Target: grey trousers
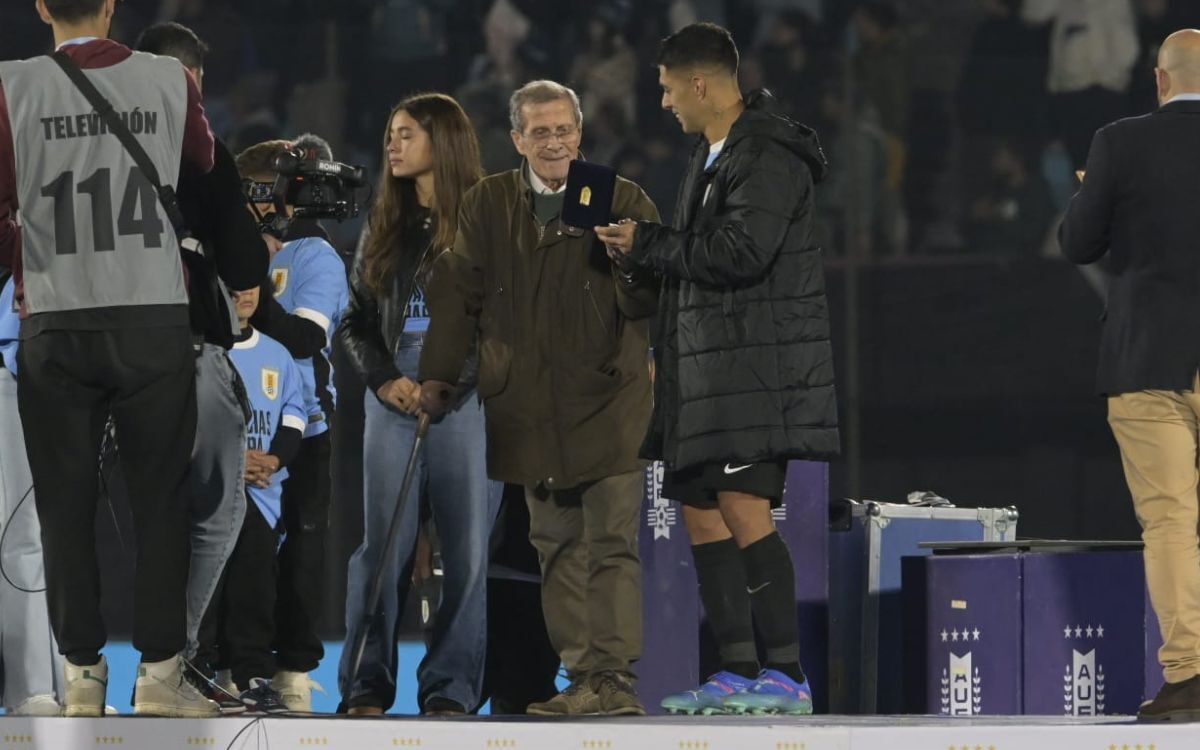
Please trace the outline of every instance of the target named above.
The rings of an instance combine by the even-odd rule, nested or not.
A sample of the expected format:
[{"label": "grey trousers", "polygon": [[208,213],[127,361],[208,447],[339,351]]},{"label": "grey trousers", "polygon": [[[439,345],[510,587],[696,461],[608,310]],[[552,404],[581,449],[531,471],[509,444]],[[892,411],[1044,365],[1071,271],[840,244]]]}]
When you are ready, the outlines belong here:
[{"label": "grey trousers", "polygon": [[10,709],[33,695],[54,695],[61,700],[63,665],[51,631],[45,593],[28,593],[20,589],[44,590],[45,583],[39,523],[32,492],[32,480],[17,405],[16,381],[7,369],[0,367],[0,530],[4,535],[0,556],[4,572],[11,583],[0,576],[0,704]]},{"label": "grey trousers", "polygon": [[206,343],[196,358],[198,419],[195,442],[188,478],[191,553],[187,592],[187,657],[194,657],[197,651],[200,623],[238,538],[247,506],[244,483],[246,439],[246,418],[240,395],[241,385],[233,365],[224,350]]}]

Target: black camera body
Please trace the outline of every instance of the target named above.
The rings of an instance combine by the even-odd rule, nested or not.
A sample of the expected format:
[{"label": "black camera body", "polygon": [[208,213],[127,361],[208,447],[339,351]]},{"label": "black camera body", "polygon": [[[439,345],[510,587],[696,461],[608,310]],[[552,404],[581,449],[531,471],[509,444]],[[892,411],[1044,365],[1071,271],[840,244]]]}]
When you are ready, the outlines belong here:
[{"label": "black camera body", "polygon": [[[248,188],[248,199],[259,221],[260,231],[282,239],[286,233],[292,218],[329,219],[340,221],[357,216],[361,210],[357,191],[367,186],[366,168],[312,157],[313,153],[296,147],[276,156],[272,165],[278,176],[268,192],[266,183],[249,183]],[[264,214],[260,212],[256,205],[270,202],[274,209]],[[288,206],[293,209],[289,217]]]}]

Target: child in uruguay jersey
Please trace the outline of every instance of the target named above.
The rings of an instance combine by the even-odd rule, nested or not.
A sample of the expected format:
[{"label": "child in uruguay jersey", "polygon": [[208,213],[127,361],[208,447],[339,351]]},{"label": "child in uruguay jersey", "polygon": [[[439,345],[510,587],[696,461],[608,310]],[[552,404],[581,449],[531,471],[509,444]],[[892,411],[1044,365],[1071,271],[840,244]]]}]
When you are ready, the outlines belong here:
[{"label": "child in uruguay jersey", "polygon": [[219,679],[226,694],[209,695],[220,703],[224,713],[252,712],[277,713],[287,709],[269,681],[275,670],[272,642],[275,629],[275,595],[278,566],[276,554],[283,535],[281,506],[282,482],[287,476],[286,467],[299,449],[308,414],[302,393],[303,381],[295,361],[282,344],[254,329],[249,322],[259,303],[259,288],[233,293],[243,333],[229,354],[246,387],[251,409],[247,430],[245,482],[248,498],[254,502],[247,510],[238,540],[201,626],[199,661],[203,671],[230,670]]}]

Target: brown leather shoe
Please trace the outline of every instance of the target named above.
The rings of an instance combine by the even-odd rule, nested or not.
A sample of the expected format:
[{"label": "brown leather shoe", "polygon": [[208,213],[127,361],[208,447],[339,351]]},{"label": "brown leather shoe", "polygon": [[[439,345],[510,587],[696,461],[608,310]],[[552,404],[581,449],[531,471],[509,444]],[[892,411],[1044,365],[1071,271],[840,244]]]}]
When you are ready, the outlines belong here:
[{"label": "brown leather shoe", "polygon": [[610,670],[597,673],[592,678],[592,687],[599,699],[600,707],[599,713],[606,716],[644,716],[646,711],[638,696],[631,675],[615,671]]},{"label": "brown leather shoe", "polygon": [[1138,713],[1138,720],[1144,722],[1200,722],[1200,675],[1177,683],[1166,683],[1153,700],[1142,705]]},{"label": "brown leather shoe", "polygon": [[586,674],[575,678],[568,688],[558,695],[546,702],[530,704],[525,712],[529,715],[538,716],[568,716],[591,715],[600,713],[600,698],[592,688]]}]

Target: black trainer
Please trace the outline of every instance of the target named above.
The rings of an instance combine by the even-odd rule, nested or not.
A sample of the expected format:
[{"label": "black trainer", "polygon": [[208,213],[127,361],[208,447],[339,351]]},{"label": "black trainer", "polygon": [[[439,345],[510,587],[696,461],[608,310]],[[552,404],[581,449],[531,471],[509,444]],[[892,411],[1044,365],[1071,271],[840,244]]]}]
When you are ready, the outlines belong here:
[{"label": "black trainer", "polygon": [[428,716],[460,716],[466,714],[466,708],[458,702],[442,696],[433,696],[426,700],[423,707],[422,714]]},{"label": "black trainer", "polygon": [[1200,676],[1195,676],[1187,680],[1177,683],[1165,683],[1153,700],[1143,704],[1138,713],[1138,720],[1144,722],[1200,722]]},{"label": "black trainer", "polygon": [[247,712],[258,714],[276,714],[285,713],[289,711],[281,696],[271,685],[269,680],[261,678],[251,678],[250,683],[250,688],[242,692],[239,697],[241,702],[246,706]]}]

